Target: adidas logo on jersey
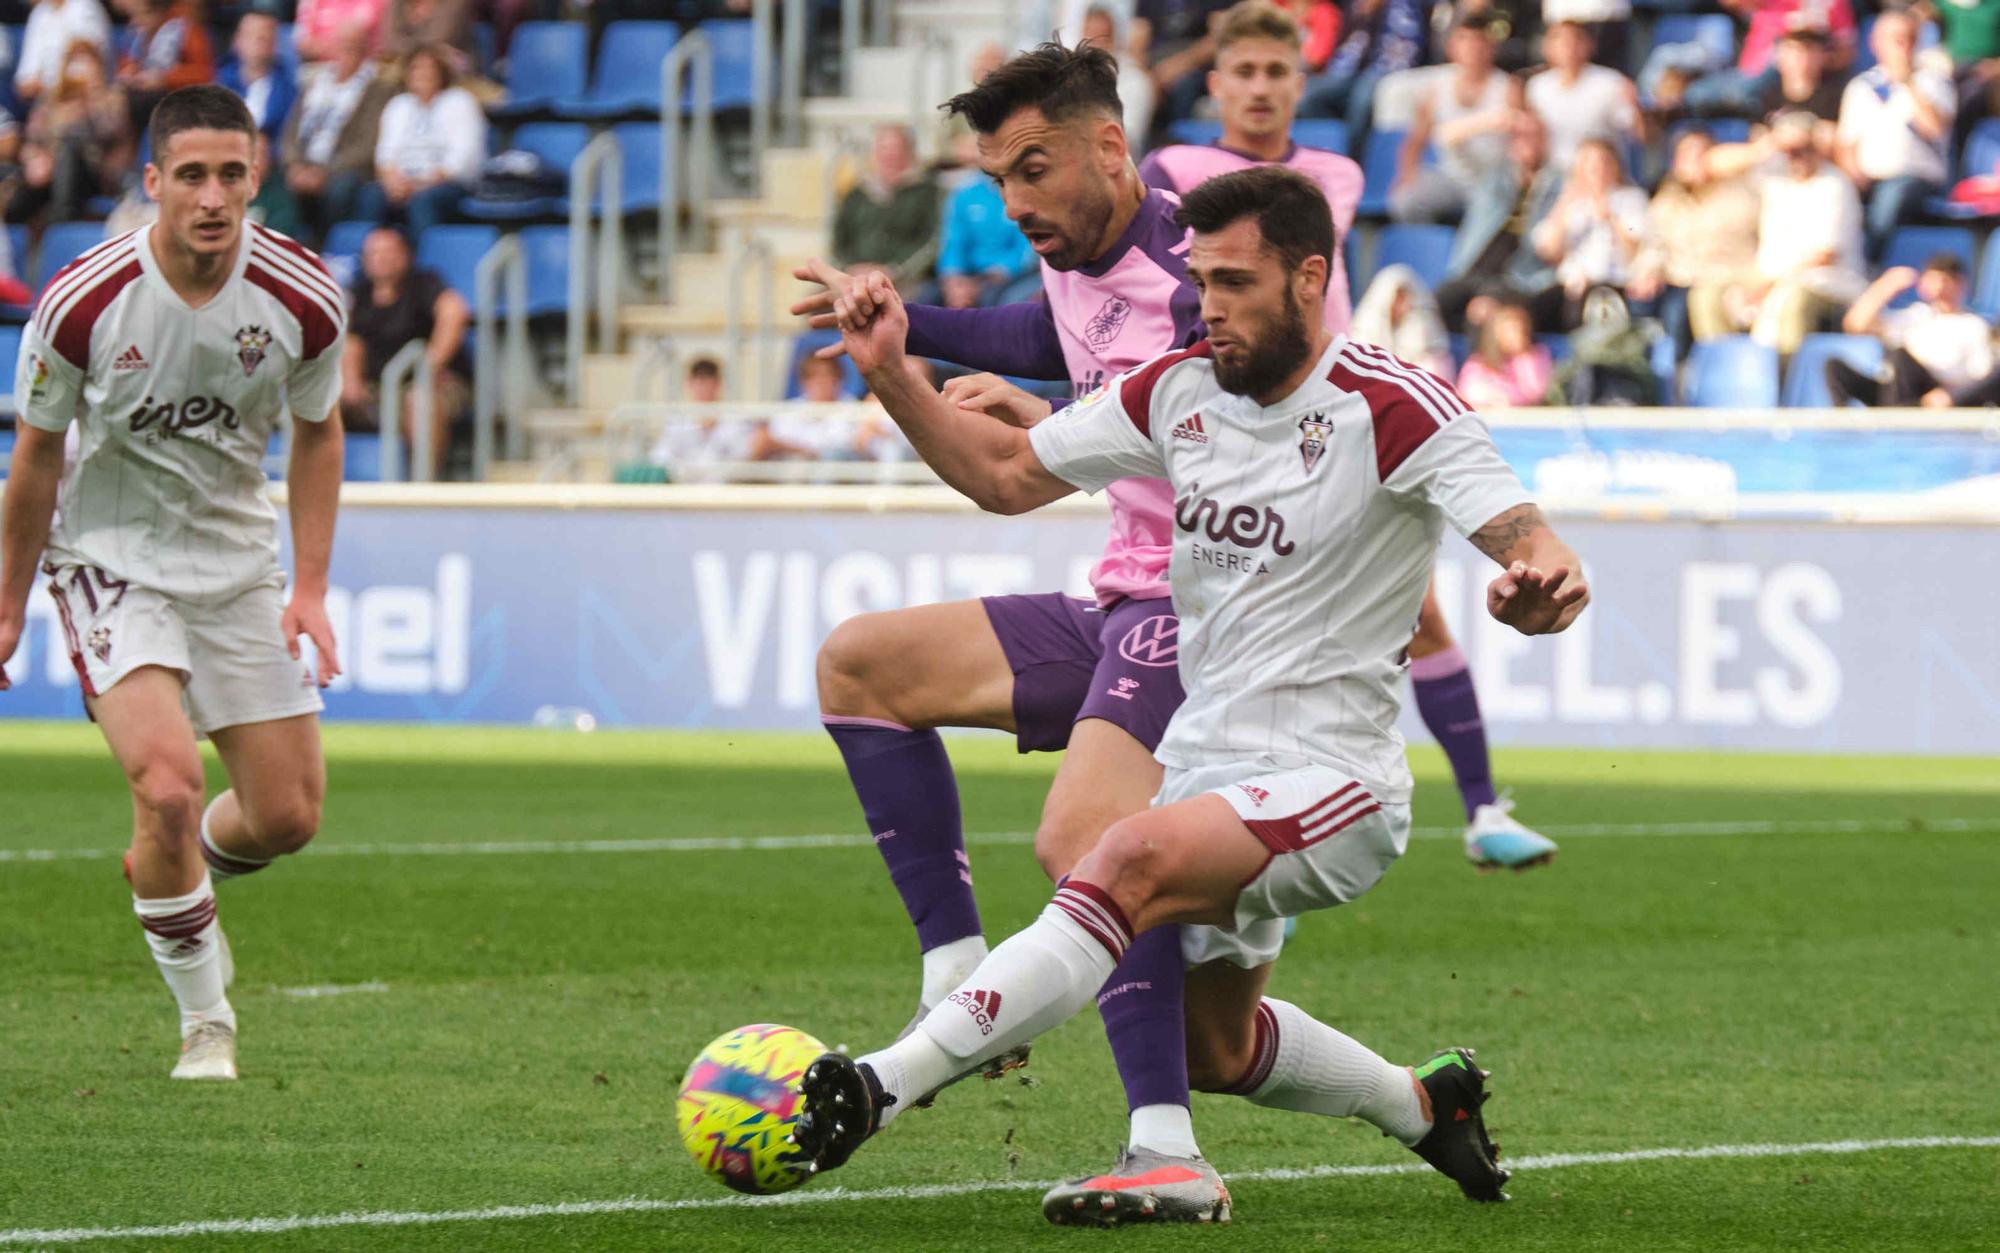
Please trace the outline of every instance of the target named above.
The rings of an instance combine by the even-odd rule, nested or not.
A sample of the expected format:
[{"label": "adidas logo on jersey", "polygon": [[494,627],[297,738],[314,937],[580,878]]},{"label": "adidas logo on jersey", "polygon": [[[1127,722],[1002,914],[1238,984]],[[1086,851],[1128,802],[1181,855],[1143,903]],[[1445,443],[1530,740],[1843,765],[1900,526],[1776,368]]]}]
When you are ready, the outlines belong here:
[{"label": "adidas logo on jersey", "polygon": [[1238,784],[1239,789],[1249,797],[1254,805],[1262,807],[1271,793],[1266,789],[1249,784]]},{"label": "adidas logo on jersey", "polygon": [[948,998],[948,1002],[959,1005],[972,1015],[982,1035],[990,1035],[1001,1004],[1001,993],[981,990],[970,992],[955,992]]},{"label": "adidas logo on jersey", "polygon": [[115,359],[113,367],[115,371],[128,371],[149,369],[149,364],[135,344],[131,344]]},{"label": "adidas logo on jersey", "polygon": [[1201,415],[1197,413],[1185,419],[1174,427],[1171,432],[1172,438],[1186,440],[1199,444],[1206,444],[1210,441],[1203,426]]}]

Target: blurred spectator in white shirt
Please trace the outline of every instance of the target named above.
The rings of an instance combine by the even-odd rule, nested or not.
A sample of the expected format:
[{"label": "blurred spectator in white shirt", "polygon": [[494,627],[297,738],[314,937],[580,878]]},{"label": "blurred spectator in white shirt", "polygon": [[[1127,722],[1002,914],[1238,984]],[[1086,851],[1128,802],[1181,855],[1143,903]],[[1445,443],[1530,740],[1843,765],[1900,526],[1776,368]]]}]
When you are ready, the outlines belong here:
[{"label": "blurred spectator in white shirt", "polygon": [[1918,20],[1907,11],[1891,10],[1879,15],[1868,40],[1878,63],[1849,82],[1842,97],[1837,136],[1839,163],[1867,197],[1865,240],[1867,257],[1878,261],[1897,226],[1918,211],[1925,197],[1941,193],[1950,168],[1947,149],[1956,108],[1956,91],[1950,76],[1916,65]]},{"label": "blurred spectator in white shirt", "polygon": [[[1898,266],[1883,273],[1853,305],[1842,320],[1848,334],[1879,336],[1887,349],[1879,372],[1866,372],[1836,358],[1826,363],[1826,380],[1837,407],[1852,399],[1865,405],[1949,407],[1955,395],[1990,375],[1996,366],[1991,327],[1982,317],[1965,309],[1966,277],[1961,259],[1948,253],[1929,258],[1922,270]],[[1899,310],[1888,310],[1889,303],[1914,286],[1919,300]]]},{"label": "blurred spectator in white shirt", "polygon": [[1580,144],[1588,137],[1643,140],[1643,120],[1634,83],[1621,72],[1591,63],[1594,41],[1587,27],[1575,22],[1560,22],[1549,27],[1542,40],[1547,69],[1529,79],[1525,91],[1529,107],[1540,116],[1548,133],[1550,164],[1566,171]]}]

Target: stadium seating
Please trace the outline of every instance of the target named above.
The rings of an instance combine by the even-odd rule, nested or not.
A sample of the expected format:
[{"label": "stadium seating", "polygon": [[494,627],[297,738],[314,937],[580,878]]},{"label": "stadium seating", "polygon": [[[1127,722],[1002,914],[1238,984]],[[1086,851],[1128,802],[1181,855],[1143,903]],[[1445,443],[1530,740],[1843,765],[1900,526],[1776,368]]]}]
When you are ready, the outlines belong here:
[{"label": "stadium seating", "polygon": [[1972,309],[1991,320],[2000,318],[2000,247],[1989,246],[1983,252],[1980,266],[1977,271],[1969,304]]},{"label": "stadium seating", "polygon": [[1738,118],[1699,118],[1682,120],[1672,124],[1667,133],[1664,150],[1669,161],[1673,148],[1683,135],[1692,132],[1705,132],[1719,143],[1736,143],[1747,142],[1750,132],[1750,124],[1747,120]]},{"label": "stadium seating", "polygon": [[523,228],[518,237],[526,260],[528,303],[527,313],[532,319],[564,314],[567,310],[570,252],[568,225],[540,225]]},{"label": "stadium seating", "polygon": [[1690,356],[1686,400],[1690,406],[1708,408],[1738,408],[1775,407],[1779,400],[1778,358],[1775,349],[1737,335],[1696,343]]},{"label": "stadium seating", "polygon": [[23,331],[20,326],[0,326],[0,393],[8,393],[12,391]]},{"label": "stadium seating", "polygon": [[[1365,186],[1358,208],[1359,216],[1366,218],[1386,218],[1388,211],[1388,194],[1397,172],[1405,135],[1404,131],[1378,131],[1370,133],[1360,164],[1364,172]],[[1427,148],[1420,162],[1427,166],[1435,164],[1435,148]]]},{"label": "stadium seating", "polygon": [[416,264],[437,271],[449,286],[469,302],[474,301],[476,269],[481,258],[499,240],[499,231],[490,225],[448,225],[430,228],[417,243]]},{"label": "stadium seating", "polygon": [[1430,289],[1434,290],[1444,281],[1456,231],[1451,227],[1439,225],[1396,224],[1385,227],[1377,237],[1372,275],[1393,264],[1409,265]]},{"label": "stadium seating", "polygon": [[1219,120],[1199,118],[1185,118],[1174,121],[1168,128],[1168,138],[1172,143],[1190,145],[1205,145],[1214,143],[1220,139],[1223,127]]},{"label": "stadium seating", "polygon": [[[1962,148],[1954,157],[1952,183],[1964,178],[1977,177],[1990,177],[2000,172],[2000,118],[1984,118],[1973,125]],[[1980,207],[1956,203],[1944,195],[1927,198],[1925,205],[1926,213],[1931,217],[1954,221],[1976,220],[1988,216]]]},{"label": "stadium seating", "polygon": [[660,127],[656,122],[619,123],[612,131],[622,155],[622,175],[619,210],[627,216],[657,210],[660,206]]},{"label": "stadium seating", "polygon": [[329,270],[343,287],[350,285],[360,277],[360,255],[366,235],[377,226],[369,221],[351,220],[334,223],[330,226],[319,252]]},{"label": "stadium seating", "polygon": [[587,29],[579,22],[523,22],[514,32],[509,52],[506,100],[487,107],[488,113],[496,118],[519,119],[550,114],[558,101],[581,96],[586,87]]},{"label": "stadium seating", "polygon": [[50,224],[43,232],[31,287],[38,292],[59,269],[106,238],[104,222],[99,221],[74,221]]},{"label": "stadium seating", "polygon": [[[1930,257],[1942,253],[1954,255],[1960,259],[1968,275],[1975,274],[1976,238],[1970,228],[1959,226],[1905,226],[1897,229],[1888,242],[1876,273],[1898,266],[1921,268]],[[1890,304],[1893,309],[1915,302],[1915,290],[1904,291]]]},{"label": "stadium seating", "polygon": [[1786,368],[1781,403],[1786,408],[1824,408],[1832,406],[1832,398],[1825,383],[1824,372],[1826,363],[1836,357],[1864,370],[1871,370],[1879,365],[1883,356],[1883,345],[1877,337],[1841,334],[1813,334],[1807,336]]},{"label": "stadium seating", "polygon": [[344,442],[343,478],[351,482],[375,482],[381,480],[381,436],[372,432],[347,432]]},{"label": "stadium seating", "polygon": [[[753,100],[754,41],[751,21],[736,19],[713,19],[700,23],[698,30],[709,40],[714,57],[714,88],[713,105],[717,110],[748,108]],[[693,85],[691,78],[681,106],[683,112],[691,110]]]},{"label": "stadium seating", "polygon": [[[530,122],[516,128],[504,147],[531,153],[567,177],[572,164],[591,139],[590,129],[582,122]],[[462,215],[481,222],[517,222],[566,216],[568,209],[567,193],[562,195],[500,200],[468,195],[460,201],[459,208]]]},{"label": "stadium seating", "polygon": [[600,120],[636,116],[658,116],[661,111],[661,62],[679,40],[679,30],[673,23],[657,21],[616,21],[607,25],[600,40],[597,62],[587,92],[557,101],[556,112],[567,119]]},{"label": "stadium seating", "polygon": [[1652,42],[1655,47],[1670,44],[1699,44],[1709,53],[1712,63],[1717,66],[1731,66],[1737,61],[1737,37],[1733,18],[1721,13],[1673,13],[1660,16],[1654,27]]}]

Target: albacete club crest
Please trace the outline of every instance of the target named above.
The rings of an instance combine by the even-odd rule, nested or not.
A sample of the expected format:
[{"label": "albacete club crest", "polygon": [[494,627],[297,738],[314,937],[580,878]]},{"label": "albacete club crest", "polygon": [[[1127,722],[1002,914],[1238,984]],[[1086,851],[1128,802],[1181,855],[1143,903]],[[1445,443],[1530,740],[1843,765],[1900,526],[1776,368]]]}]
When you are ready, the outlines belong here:
[{"label": "albacete club crest", "polygon": [[1325,442],[1332,425],[1322,414],[1315,413],[1302,419],[1299,424],[1302,434],[1300,448],[1305,470],[1310,474],[1325,451]]},{"label": "albacete club crest", "polygon": [[238,345],[238,356],[247,377],[252,375],[265,356],[272,338],[269,330],[257,325],[241,327],[236,333],[235,338]]}]

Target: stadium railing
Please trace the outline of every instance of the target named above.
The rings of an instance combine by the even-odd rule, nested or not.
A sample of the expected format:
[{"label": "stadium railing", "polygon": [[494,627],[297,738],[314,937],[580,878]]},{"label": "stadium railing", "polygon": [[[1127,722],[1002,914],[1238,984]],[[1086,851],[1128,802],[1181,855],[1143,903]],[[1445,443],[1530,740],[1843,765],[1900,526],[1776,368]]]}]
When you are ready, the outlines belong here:
[{"label": "stadium railing", "polygon": [[[681,249],[681,212],[699,213],[709,200],[712,188],[715,156],[714,91],[715,58],[712,44],[698,29],[685,35],[661,62],[662,96],[669,105],[661,120],[658,244],[660,273],[659,296],[662,301],[672,300],[673,262]],[[682,109],[683,80],[691,80],[692,109]]]},{"label": "stadium railing", "polygon": [[[595,323],[599,351],[612,351],[616,345],[618,311],[624,295],[623,182],[623,154],[615,135],[607,130],[594,137],[572,163],[570,177],[570,258],[566,298],[565,347],[567,398],[574,405],[579,394],[588,329]],[[593,194],[601,190],[602,211],[593,217]]]},{"label": "stadium railing", "polygon": [[[507,410],[507,452],[510,460],[520,460],[527,444],[522,422],[530,362],[527,320],[527,258],[516,236],[505,236],[482,256],[475,271],[475,399],[473,473],[476,480],[485,480],[491,467],[496,444],[496,424],[501,408],[504,373]],[[503,282],[506,325],[504,351],[498,321]]]},{"label": "stadium railing", "polygon": [[404,480],[402,414],[405,387],[414,383],[414,417],[411,439],[409,481],[425,483],[434,479],[435,458],[433,413],[435,372],[425,339],[411,339],[384,366],[379,385],[379,412],[380,470],[382,481],[395,482]]}]

